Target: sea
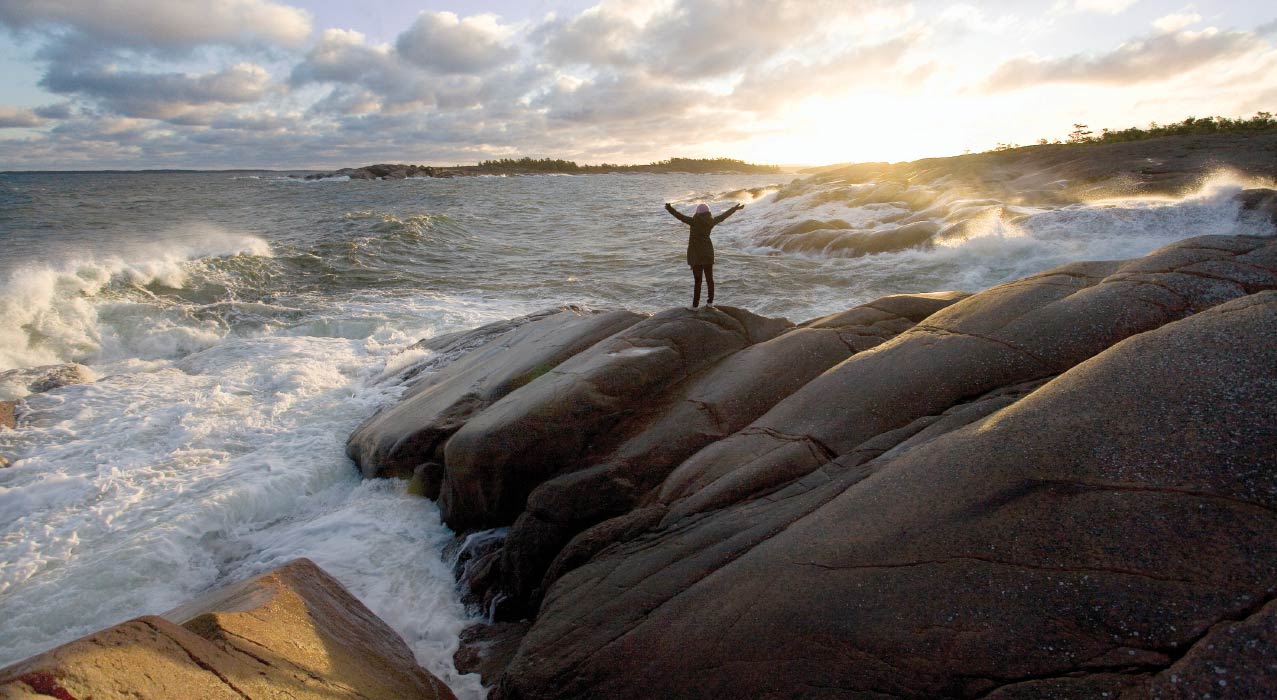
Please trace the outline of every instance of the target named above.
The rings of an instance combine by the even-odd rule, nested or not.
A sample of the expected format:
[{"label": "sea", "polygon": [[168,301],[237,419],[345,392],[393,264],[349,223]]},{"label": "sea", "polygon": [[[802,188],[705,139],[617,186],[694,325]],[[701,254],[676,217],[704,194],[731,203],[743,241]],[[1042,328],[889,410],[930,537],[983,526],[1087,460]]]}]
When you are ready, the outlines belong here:
[{"label": "sea", "polygon": [[[29,395],[21,380],[0,381],[0,400],[20,400],[18,430],[0,429],[0,454],[13,464],[0,470],[0,667],[137,615],[160,613],[212,589],[305,556],[313,559],[402,635],[422,665],[470,700],[485,696],[476,674],[460,675],[451,663],[460,631],[484,616],[462,604],[446,549],[453,537],[433,504],[394,480],[363,480],[344,452],[345,439],[360,422],[402,394],[404,370],[439,359],[411,346],[419,340],[565,304],[652,312],[691,303],[692,278],[684,260],[687,228],[662,210],[666,201],[686,211],[705,201],[718,213],[737,201],[747,206],[715,230],[717,302],[800,322],[894,293],[982,289],[1072,261],[1131,258],[1194,234],[1273,233],[1240,215],[1233,194],[1258,183],[1218,174],[1183,196],[1129,198],[1036,207],[971,197],[937,180],[887,197],[875,182],[794,183],[799,174],[632,174],[355,181],[339,178],[304,181],[273,172],[157,172],[153,173],[0,173],[0,371],[74,362],[88,366],[96,380]],[[919,220],[961,229],[925,247],[862,255],[865,240]],[[833,229],[800,226],[810,219],[839,222]]]}]

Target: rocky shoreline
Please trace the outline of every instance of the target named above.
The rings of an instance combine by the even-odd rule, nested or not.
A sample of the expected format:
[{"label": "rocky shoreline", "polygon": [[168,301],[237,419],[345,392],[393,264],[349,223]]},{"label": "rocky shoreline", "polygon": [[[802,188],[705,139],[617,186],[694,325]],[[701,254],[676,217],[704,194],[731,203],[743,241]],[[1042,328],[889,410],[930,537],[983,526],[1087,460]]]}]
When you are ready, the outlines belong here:
[{"label": "rocky shoreline", "polygon": [[[456,534],[457,580],[493,621],[465,631],[457,668],[481,673],[493,699],[780,697],[829,698],[1257,698],[1277,695],[1277,369],[1277,236],[1190,237],[1133,260],[1076,262],[972,294],[955,291],[892,295],[831,315],[797,323],[727,306],[642,313],[565,307],[423,341],[429,359],[402,372],[406,393],[353,432],[346,449],[366,478],[408,478],[414,492],[435,500]],[[417,665],[403,640],[319,568],[301,559],[163,614],[136,618],[0,670],[0,697],[452,698],[451,690]],[[7,374],[0,379],[31,393],[93,377],[67,364]],[[1243,215],[1277,223],[1277,191],[1253,188],[1237,196]],[[0,403],[0,430],[21,428],[21,403]]]},{"label": "rocky shoreline", "polygon": [[[472,629],[458,661],[484,671],[494,698],[792,697],[1192,697],[1223,679],[1238,698],[1277,692],[1277,675],[1269,663],[1277,638],[1277,239],[1260,237],[1204,236],[1177,242],[1140,259],[1075,263],[977,293],[897,295],[799,325],[730,307],[674,309],[651,316],[565,308],[431,342],[475,347],[452,363],[417,377],[402,401],[374,416],[352,435],[347,449],[366,475],[413,478],[460,535],[502,526],[509,531],[463,557],[462,584],[501,624]],[[1244,193],[1244,202],[1272,202],[1272,191]]]}]

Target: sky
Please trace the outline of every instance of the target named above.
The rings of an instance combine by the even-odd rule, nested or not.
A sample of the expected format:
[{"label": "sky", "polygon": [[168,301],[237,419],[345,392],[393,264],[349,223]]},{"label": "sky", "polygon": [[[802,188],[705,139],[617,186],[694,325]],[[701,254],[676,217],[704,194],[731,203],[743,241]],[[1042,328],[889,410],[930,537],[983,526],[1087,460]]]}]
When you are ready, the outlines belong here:
[{"label": "sky", "polygon": [[558,157],[585,163],[642,163],[672,157],[734,157],[753,162],[791,164],[910,160],[1065,137],[1078,122],[1099,130],[1213,115],[1249,117],[1260,111],[1277,112],[1277,3],[1238,0],[1184,3],[1180,0],[1039,0],[980,2],[869,0],[368,0],[0,0],[0,170],[45,169],[237,168],[324,169],[387,161],[447,165],[504,157]]}]

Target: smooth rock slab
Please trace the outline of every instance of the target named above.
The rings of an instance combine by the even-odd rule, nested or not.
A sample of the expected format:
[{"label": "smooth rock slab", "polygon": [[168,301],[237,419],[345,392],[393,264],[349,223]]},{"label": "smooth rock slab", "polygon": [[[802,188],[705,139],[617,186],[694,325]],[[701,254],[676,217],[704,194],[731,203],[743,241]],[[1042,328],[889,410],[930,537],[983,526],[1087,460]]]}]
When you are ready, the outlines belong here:
[{"label": "smooth rock slab", "polygon": [[267,574],[223,588],[161,616],[144,616],[101,631],[0,670],[0,698],[17,700],[41,696],[87,700],[185,699],[266,700],[338,700],[455,699],[448,687],[417,665],[410,649],[398,635],[323,571],[306,559],[295,560]]},{"label": "smooth rock slab", "polygon": [[[1277,240],[1251,237],[1201,236],[1170,244],[1142,258],[1126,261],[1074,263],[988,290],[934,311],[915,327],[826,371],[736,434],[705,448],[678,467],[661,487],[660,499],[671,506],[670,520],[730,504],[752,494],[766,493],[885,433],[901,429],[923,417],[937,415],[966,400],[1001,387],[1055,375],[1127,338],[1256,290],[1277,288],[1277,271],[1264,266],[1277,251]],[[1209,272],[1191,271],[1204,264],[1211,265]]]},{"label": "smooth rock slab", "polygon": [[854,352],[833,330],[798,329],[738,351],[662,395],[651,397],[632,419],[615,430],[630,436],[617,449],[589,457],[590,467],[558,476],[539,485],[528,497],[527,510],[515,522],[503,548],[500,566],[501,596],[522,615],[524,602],[536,603],[547,567],[574,535],[599,522],[628,512],[646,493],[659,484],[678,463],[701,448],[736,431],[827,368]]},{"label": "smooth rock slab", "polygon": [[[601,340],[641,320],[644,316],[626,311],[599,313],[571,309],[545,316],[516,327],[416,382],[399,402],[368,419],[348,438],[347,453],[360,467],[366,478],[381,476],[411,477],[417,466],[430,461],[443,462],[442,444],[471,418],[517,388],[546,373],[569,358]],[[468,335],[458,335],[436,346],[443,349],[474,342]],[[432,478],[426,492],[436,492],[442,472]]]},{"label": "smooth rock slab", "polygon": [[744,347],[769,340],[793,326],[787,320],[763,318],[744,310],[722,307],[668,310],[642,321],[573,356],[474,416],[448,440],[444,448],[445,477],[439,501],[445,522],[458,531],[508,524],[523,511],[528,494],[541,482],[579,467],[579,461],[604,441],[616,439],[611,430],[655,395]]},{"label": "smooth rock slab", "polygon": [[[632,532],[558,579],[493,697],[501,700],[600,697],[902,698],[980,697],[996,691],[1010,697],[1083,697],[1089,689],[1125,691],[1130,682],[1112,676],[1135,665],[1145,679],[1179,659],[1191,683],[1211,679],[1210,655],[1238,660],[1228,668],[1247,669],[1242,688],[1269,688],[1271,676],[1238,650],[1273,644],[1272,624],[1259,608],[1272,600],[1277,573],[1277,324],[1277,293],[1263,291],[1119,342],[998,412],[865,469],[818,469],[781,492]],[[1215,625],[1244,619],[1234,635],[1210,634]]]}]

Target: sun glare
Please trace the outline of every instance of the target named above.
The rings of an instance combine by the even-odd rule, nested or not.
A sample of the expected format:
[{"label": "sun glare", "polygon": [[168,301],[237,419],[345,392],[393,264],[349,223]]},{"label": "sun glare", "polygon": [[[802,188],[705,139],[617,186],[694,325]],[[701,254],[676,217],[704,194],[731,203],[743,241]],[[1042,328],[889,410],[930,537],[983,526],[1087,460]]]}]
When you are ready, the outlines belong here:
[{"label": "sun glare", "polygon": [[934,114],[916,99],[883,91],[830,98],[815,98],[795,107],[783,121],[783,127],[768,131],[750,144],[746,158],[758,162],[819,164],[850,162],[911,160],[928,156],[958,154],[965,148],[961,134],[938,124]]}]

